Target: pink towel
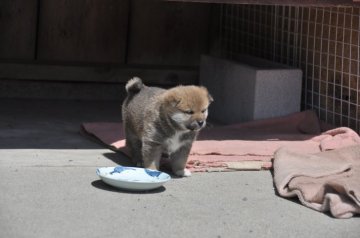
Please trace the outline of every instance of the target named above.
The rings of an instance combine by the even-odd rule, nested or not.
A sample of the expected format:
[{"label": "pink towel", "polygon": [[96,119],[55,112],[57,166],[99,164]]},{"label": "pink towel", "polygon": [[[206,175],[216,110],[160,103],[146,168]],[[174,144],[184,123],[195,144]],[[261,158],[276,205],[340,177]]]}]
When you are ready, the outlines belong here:
[{"label": "pink towel", "polygon": [[[321,134],[324,126],[318,119],[315,113],[311,111],[305,111],[286,116],[249,122],[226,126],[220,126],[211,128],[207,128],[201,131],[197,141],[194,142],[188,161],[187,167],[192,171],[227,171],[247,169],[266,169],[271,168],[272,164],[273,155],[276,150],[281,147],[286,146],[291,148],[295,151],[311,153],[316,153],[326,149],[343,146],[342,142],[346,140],[346,145],[358,143],[355,132],[348,128],[341,128]],[[83,131],[93,136],[101,141],[112,149],[124,152],[125,154],[130,155],[125,147],[124,133],[121,123],[112,123],[101,122],[97,123],[83,123]]]},{"label": "pink towel", "polygon": [[349,218],[356,214],[360,214],[360,145],[354,145],[339,149],[322,152],[312,155],[294,152],[286,148],[281,148],[275,153],[274,166],[274,179],[275,185],[280,195],[284,197],[291,197],[298,196],[302,204],[318,211],[325,212],[329,211],[335,218]]}]

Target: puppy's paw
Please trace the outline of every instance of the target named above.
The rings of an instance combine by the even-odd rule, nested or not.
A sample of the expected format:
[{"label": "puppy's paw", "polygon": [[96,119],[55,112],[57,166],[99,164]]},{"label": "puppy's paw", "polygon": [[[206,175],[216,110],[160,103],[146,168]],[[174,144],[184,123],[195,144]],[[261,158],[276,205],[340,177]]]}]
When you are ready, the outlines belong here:
[{"label": "puppy's paw", "polygon": [[184,170],[178,170],[173,173],[176,175],[182,177],[190,177],[191,175],[191,174],[190,170],[186,169],[182,169]]}]

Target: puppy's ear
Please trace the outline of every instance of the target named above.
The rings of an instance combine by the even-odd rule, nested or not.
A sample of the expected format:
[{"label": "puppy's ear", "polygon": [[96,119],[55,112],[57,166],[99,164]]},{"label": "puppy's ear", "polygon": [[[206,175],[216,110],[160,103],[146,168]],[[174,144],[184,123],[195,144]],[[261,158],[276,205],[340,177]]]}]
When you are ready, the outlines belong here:
[{"label": "puppy's ear", "polygon": [[208,97],[209,103],[212,103],[214,100],[212,96],[208,93]]},{"label": "puppy's ear", "polygon": [[175,97],[171,99],[173,100],[170,101],[170,103],[173,107],[177,107],[177,106],[181,101],[181,99],[179,99]]},{"label": "puppy's ear", "polygon": [[170,106],[175,107],[181,102],[181,99],[179,97],[178,98],[176,94],[172,93],[167,93],[165,97],[165,102],[170,105]]},{"label": "puppy's ear", "polygon": [[214,100],[210,93],[209,92],[206,87],[202,86],[199,87],[203,90],[204,90],[204,91],[207,95],[209,103],[212,103]]}]

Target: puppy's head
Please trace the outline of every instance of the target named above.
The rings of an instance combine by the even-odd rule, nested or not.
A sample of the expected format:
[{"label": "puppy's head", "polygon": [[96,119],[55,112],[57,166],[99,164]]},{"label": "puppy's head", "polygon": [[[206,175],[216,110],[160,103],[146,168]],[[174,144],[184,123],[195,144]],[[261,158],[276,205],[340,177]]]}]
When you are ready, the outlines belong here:
[{"label": "puppy's head", "polygon": [[164,102],[166,106],[166,112],[173,122],[177,123],[178,126],[184,130],[197,131],[205,127],[208,114],[208,108],[213,99],[206,89],[207,88],[195,86],[178,86],[167,91],[164,96]]}]

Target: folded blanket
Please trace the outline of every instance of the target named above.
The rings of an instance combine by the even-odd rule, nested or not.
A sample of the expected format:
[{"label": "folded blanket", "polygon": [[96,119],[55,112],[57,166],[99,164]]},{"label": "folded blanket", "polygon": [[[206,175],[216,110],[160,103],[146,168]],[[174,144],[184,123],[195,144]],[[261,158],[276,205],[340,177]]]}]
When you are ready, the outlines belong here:
[{"label": "folded blanket", "polygon": [[[351,144],[359,143],[356,138],[357,134],[348,128],[344,128],[328,131],[322,134],[325,125],[321,123],[313,111],[305,111],[286,116],[249,122],[226,126],[219,126],[205,129],[201,131],[197,141],[194,142],[188,161],[187,167],[193,172],[200,171],[227,171],[247,169],[266,169],[271,168],[274,152],[281,147],[286,146],[291,148],[295,151],[311,153],[316,153],[324,150]],[[114,150],[123,152],[130,156],[129,152],[125,147],[125,136],[121,123],[94,122],[82,124],[83,132],[96,138],[109,147]]]},{"label": "folded blanket", "polygon": [[276,188],[280,196],[287,197],[291,197],[298,196],[302,204],[318,211],[325,212],[329,211],[335,218],[349,218],[356,214],[360,214],[360,145],[356,145],[330,151],[321,152],[314,155],[294,152],[286,148],[281,148],[275,153],[274,166],[274,180]]}]

